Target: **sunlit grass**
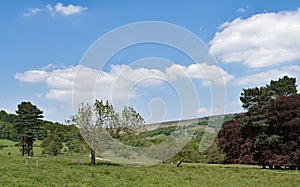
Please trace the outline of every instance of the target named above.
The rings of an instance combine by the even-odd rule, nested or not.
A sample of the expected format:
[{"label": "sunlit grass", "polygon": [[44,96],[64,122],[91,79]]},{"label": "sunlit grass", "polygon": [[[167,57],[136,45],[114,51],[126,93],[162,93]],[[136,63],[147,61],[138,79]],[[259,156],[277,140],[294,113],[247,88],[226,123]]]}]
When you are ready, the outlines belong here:
[{"label": "sunlit grass", "polygon": [[[300,171],[278,170],[263,170],[256,166],[226,165],[192,164],[183,163],[180,167],[170,164],[141,167],[125,166],[114,164],[102,163],[98,162],[97,166],[89,166],[89,154],[77,154],[67,155],[63,154],[56,157],[31,157],[26,167],[26,158],[18,155],[8,155],[4,153],[6,148],[0,151],[0,186],[93,186],[290,186],[299,186],[300,182]],[[36,165],[37,158],[39,160],[38,167]]]}]

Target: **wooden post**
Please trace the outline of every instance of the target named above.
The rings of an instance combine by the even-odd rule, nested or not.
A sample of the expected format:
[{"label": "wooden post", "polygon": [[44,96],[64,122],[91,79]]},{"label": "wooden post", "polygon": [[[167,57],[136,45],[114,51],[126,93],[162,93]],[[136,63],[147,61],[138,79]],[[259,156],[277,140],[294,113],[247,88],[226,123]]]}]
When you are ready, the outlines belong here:
[{"label": "wooden post", "polygon": [[40,159],[36,159],[35,162],[36,168],[38,168],[39,160]]},{"label": "wooden post", "polygon": [[29,157],[26,158],[25,166],[29,166]]}]

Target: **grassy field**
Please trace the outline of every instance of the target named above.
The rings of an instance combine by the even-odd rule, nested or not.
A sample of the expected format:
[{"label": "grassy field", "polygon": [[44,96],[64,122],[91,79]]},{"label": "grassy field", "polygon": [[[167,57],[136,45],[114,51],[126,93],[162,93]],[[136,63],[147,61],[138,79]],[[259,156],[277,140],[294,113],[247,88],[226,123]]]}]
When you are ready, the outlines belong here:
[{"label": "grassy field", "polygon": [[[263,170],[255,166],[227,165],[191,164],[184,163],[178,168],[174,165],[169,164],[143,167],[124,166],[120,165],[99,162],[95,167],[88,164],[89,158],[87,154],[62,155],[55,157],[31,157],[27,166],[25,165],[27,157],[18,156],[20,155],[16,147],[6,147],[0,151],[0,186],[93,186],[289,186],[299,186],[300,182],[300,171],[278,170]],[[35,165],[37,158],[39,161],[38,167]],[[7,155],[10,150],[11,155]]]}]

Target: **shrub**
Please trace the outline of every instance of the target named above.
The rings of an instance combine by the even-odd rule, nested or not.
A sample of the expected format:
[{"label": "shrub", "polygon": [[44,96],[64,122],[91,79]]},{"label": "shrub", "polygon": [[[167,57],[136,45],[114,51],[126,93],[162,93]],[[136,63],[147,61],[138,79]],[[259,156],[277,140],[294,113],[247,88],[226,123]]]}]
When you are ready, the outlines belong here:
[{"label": "shrub", "polygon": [[63,147],[63,145],[61,141],[58,136],[54,134],[50,134],[47,138],[44,139],[40,146],[42,147],[42,150],[43,154],[49,154],[54,156],[58,155],[61,151],[61,150]]}]

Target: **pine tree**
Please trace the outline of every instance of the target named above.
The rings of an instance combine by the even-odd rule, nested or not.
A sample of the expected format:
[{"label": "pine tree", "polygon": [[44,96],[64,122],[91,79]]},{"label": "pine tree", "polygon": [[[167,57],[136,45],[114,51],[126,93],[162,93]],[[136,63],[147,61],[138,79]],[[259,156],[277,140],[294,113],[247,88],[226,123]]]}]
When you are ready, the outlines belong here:
[{"label": "pine tree", "polygon": [[17,115],[18,115],[15,123],[15,127],[19,136],[21,140],[22,148],[22,155],[23,157],[27,151],[28,156],[31,156],[30,152],[33,148],[33,143],[35,139],[35,134],[39,128],[42,122],[41,118],[43,118],[42,114],[43,112],[34,105],[33,105],[29,102],[22,102],[22,103],[18,105],[18,110],[16,111]]}]

